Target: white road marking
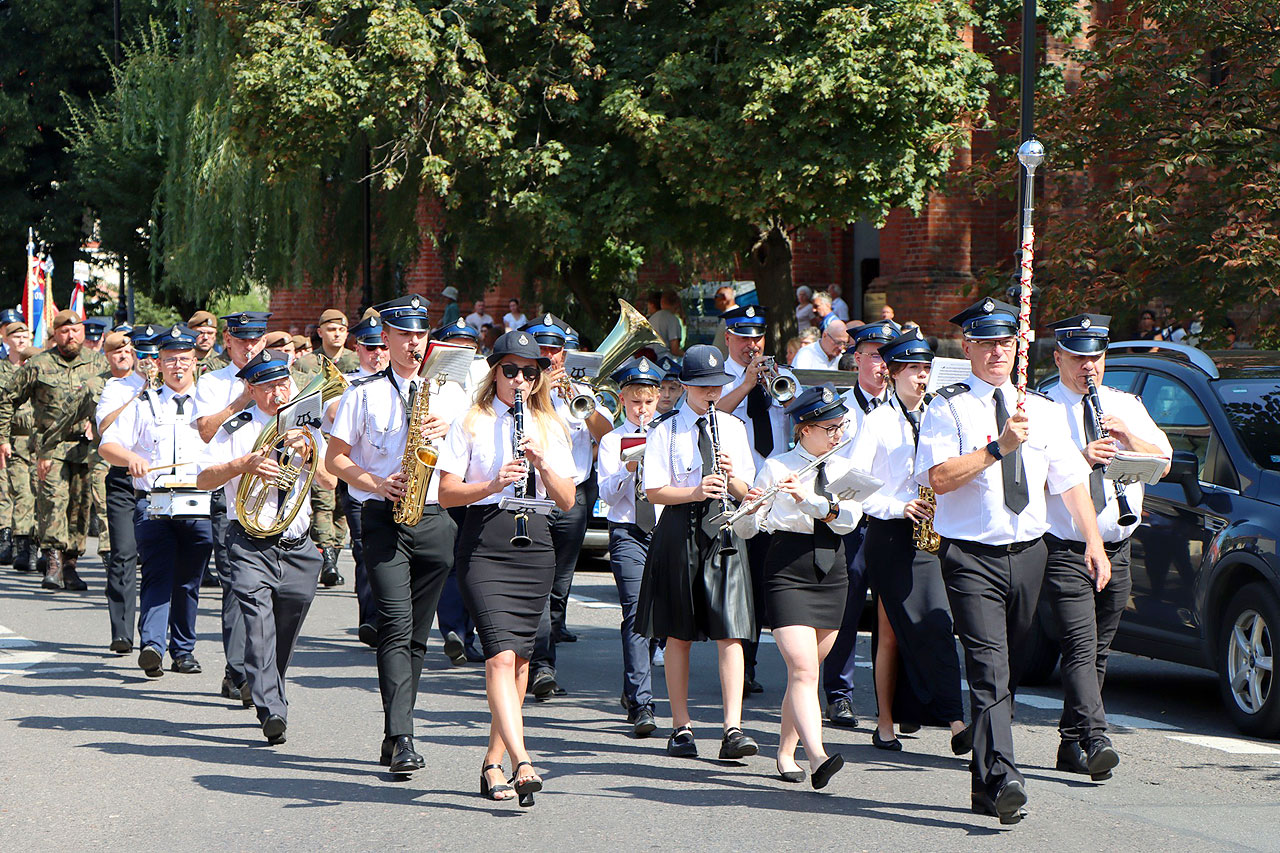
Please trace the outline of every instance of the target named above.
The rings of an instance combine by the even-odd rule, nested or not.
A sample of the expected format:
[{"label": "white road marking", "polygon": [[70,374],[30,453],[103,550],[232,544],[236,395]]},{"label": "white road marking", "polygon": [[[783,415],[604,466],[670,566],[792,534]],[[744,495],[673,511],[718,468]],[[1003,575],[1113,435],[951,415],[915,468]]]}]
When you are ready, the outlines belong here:
[{"label": "white road marking", "polygon": [[0,625],[0,679],[17,674],[51,659],[58,654],[54,651],[29,651],[37,646],[35,642],[17,635],[10,629]]},{"label": "white road marking", "polygon": [[[1164,731],[1180,731],[1179,727],[1162,722],[1131,715],[1107,713],[1107,723],[1128,728]],[[1060,711],[1062,707],[1062,699],[1055,697],[1042,696],[1037,694],[1022,692],[1015,695],[1015,701],[1042,710]]]},{"label": "white road marking", "polygon": [[1168,738],[1193,745],[1205,747],[1218,750],[1232,754],[1247,755],[1280,755],[1280,749],[1254,742],[1241,739],[1213,736],[1185,735],[1167,735]]}]

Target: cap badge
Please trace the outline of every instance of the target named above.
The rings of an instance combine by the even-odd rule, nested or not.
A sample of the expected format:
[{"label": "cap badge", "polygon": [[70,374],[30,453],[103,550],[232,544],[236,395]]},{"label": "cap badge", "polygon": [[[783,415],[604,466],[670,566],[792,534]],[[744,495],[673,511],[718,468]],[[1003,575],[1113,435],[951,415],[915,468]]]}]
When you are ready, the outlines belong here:
[{"label": "cap badge", "polygon": [[924,338],[922,333],[918,327],[915,331],[915,340],[923,340]]},{"label": "cap badge", "polygon": [[411,301],[411,307],[415,309],[420,308],[420,300],[415,296]]},{"label": "cap badge", "polygon": [[638,365],[638,370],[642,373],[646,373],[650,371],[650,365],[646,358],[642,357]]},{"label": "cap badge", "polygon": [[822,399],[824,403],[831,403],[834,399],[834,394],[832,390],[828,388],[824,388],[822,391]]},{"label": "cap badge", "polygon": [[747,317],[755,317],[755,310],[753,306],[748,306],[745,313]]},{"label": "cap badge", "polygon": [[246,324],[249,322],[249,318],[247,314],[243,313],[236,318],[236,321],[240,324]]},{"label": "cap badge", "polygon": [[179,338],[182,335],[179,329],[175,327],[171,332],[171,336],[175,339]]},{"label": "cap badge", "polygon": [[1082,329],[1088,329],[1092,324],[1091,320],[1087,317],[1082,319],[1080,324]]},{"label": "cap badge", "polygon": [[993,300],[988,298],[982,304],[981,308],[984,312],[989,313],[993,311],[995,306]]},{"label": "cap badge", "polygon": [[546,314],[544,318],[544,323],[547,325],[553,325],[553,320],[552,315]]},{"label": "cap badge", "polygon": [[523,346],[528,344],[528,337],[522,334],[518,340],[519,344]]},{"label": "cap badge", "polygon": [[709,366],[713,367],[717,366],[717,361],[714,355],[708,355],[708,362]]}]

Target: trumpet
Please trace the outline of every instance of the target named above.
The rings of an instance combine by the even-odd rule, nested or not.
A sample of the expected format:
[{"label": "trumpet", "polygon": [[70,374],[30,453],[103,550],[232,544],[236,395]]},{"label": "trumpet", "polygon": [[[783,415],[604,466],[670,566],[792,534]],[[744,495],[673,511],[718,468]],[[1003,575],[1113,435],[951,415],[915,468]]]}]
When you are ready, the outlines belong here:
[{"label": "trumpet", "polygon": [[[941,543],[941,537],[933,527],[932,518],[921,521],[916,521],[913,525],[913,545],[917,550],[921,550],[931,553],[937,553]],[[918,498],[936,510],[936,496],[932,488],[925,486],[918,486]]]},{"label": "trumpet", "polygon": [[766,357],[763,370],[759,381],[769,395],[780,404],[784,404],[794,399],[797,389],[797,382],[789,376],[781,373],[774,357]]},{"label": "trumpet", "polygon": [[[524,415],[523,392],[515,389],[513,403],[511,409],[513,420],[513,458],[519,461],[527,467],[527,463],[522,446],[524,431]],[[524,548],[533,544],[527,530],[528,512],[525,508],[515,512],[515,530],[510,542],[513,547]],[[515,495],[519,500],[526,497],[527,474],[514,484]]]},{"label": "trumpet", "polygon": [[709,408],[707,414],[713,460],[713,475],[723,478],[725,491],[720,500],[722,522],[720,531],[721,541],[719,552],[722,556],[728,556],[736,553],[737,549],[732,540],[730,519],[731,515],[731,509],[728,498],[728,479],[724,474],[720,461],[720,445],[715,406],[713,402]]},{"label": "trumpet", "polygon": [[[1112,480],[1113,487],[1117,502],[1118,514],[1117,520],[1120,525],[1126,526],[1136,523],[1137,517],[1131,508],[1121,484],[1118,480]],[[1097,434],[1101,438],[1107,438],[1110,434],[1102,422],[1103,413],[1100,402],[1100,394],[1091,376],[1086,378],[1087,391],[1093,409]]]}]

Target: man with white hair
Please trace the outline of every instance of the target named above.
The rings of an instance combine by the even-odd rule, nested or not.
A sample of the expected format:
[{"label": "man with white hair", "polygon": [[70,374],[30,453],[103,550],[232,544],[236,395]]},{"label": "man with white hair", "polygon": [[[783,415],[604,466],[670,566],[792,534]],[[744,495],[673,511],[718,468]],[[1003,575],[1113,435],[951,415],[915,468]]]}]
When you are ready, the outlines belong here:
[{"label": "man with white hair", "polygon": [[831,308],[833,313],[841,320],[848,323],[850,316],[848,305],[842,297],[842,290],[839,284],[834,283],[828,286],[827,291],[831,297]]},{"label": "man with white hair", "polygon": [[802,347],[797,353],[792,365],[792,369],[823,369],[836,370],[841,358],[850,344],[850,339],[846,326],[840,319],[833,319],[828,322],[827,327],[817,340]]}]

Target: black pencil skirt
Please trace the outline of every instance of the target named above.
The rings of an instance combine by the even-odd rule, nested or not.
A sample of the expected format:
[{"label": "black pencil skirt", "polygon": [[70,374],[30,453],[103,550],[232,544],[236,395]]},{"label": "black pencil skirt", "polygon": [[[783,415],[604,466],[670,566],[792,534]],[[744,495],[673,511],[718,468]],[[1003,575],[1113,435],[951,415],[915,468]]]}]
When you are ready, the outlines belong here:
[{"label": "black pencil skirt", "polygon": [[464,602],[474,622],[486,659],[509,649],[525,660],[532,657],[539,621],[550,595],[555,569],[555,558],[547,516],[530,514],[526,530],[533,543],[522,549],[510,544],[515,528],[515,515],[494,505],[480,505],[467,508],[458,536],[457,579]]},{"label": "black pencil skirt", "polygon": [[757,630],[746,544],[739,536],[730,535],[737,552],[730,554],[721,554],[721,536],[708,537],[700,527],[706,504],[679,504],[664,507],[650,543],[637,606],[636,629],[642,636],[690,641],[732,639],[754,639]]},{"label": "black pencil skirt", "polygon": [[835,553],[833,568],[824,574],[819,574],[814,557],[814,534],[776,532],[772,536],[764,567],[767,615],[771,628],[799,625],[822,629],[838,630],[841,626],[845,609],[849,581],[846,567],[845,551],[842,539]]}]

